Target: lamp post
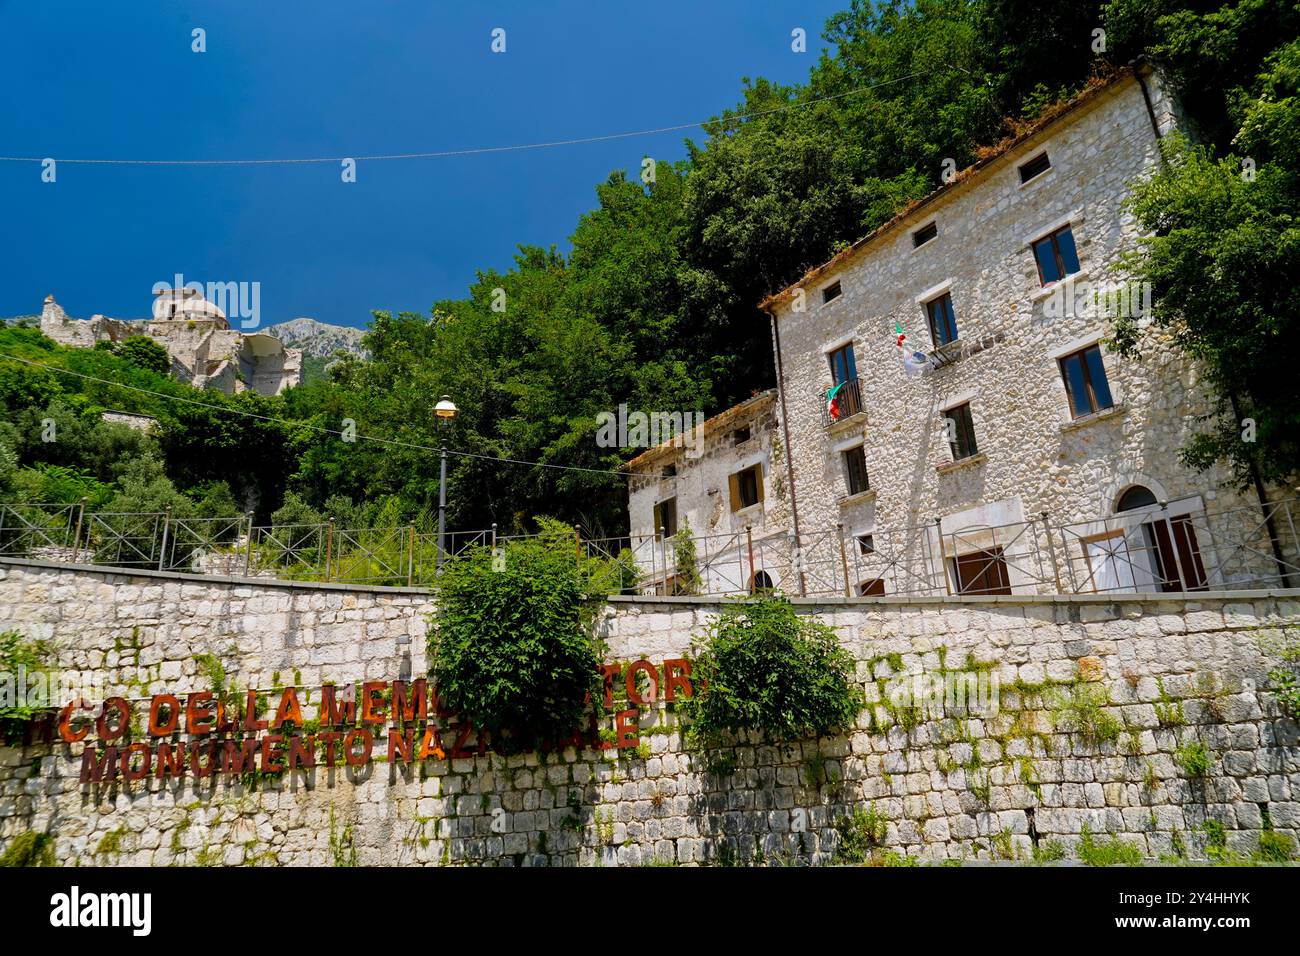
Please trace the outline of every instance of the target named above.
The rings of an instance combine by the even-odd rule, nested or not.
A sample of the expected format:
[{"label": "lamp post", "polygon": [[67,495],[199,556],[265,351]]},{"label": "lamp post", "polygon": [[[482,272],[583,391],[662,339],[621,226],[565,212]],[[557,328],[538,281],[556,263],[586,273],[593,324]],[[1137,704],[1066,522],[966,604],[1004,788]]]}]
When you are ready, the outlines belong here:
[{"label": "lamp post", "polygon": [[436,571],[440,573],[444,558],[445,546],[446,471],[447,463],[446,427],[459,411],[448,395],[444,395],[436,405],[434,411],[437,418],[437,425],[441,448],[440,453],[440,471],[438,521],[437,556]]}]

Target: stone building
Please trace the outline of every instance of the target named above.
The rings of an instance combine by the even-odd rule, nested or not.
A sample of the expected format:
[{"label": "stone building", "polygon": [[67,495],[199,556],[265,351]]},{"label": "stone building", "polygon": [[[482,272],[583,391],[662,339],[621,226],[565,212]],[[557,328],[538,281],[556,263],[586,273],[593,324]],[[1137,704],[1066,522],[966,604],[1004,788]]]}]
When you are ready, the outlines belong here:
[{"label": "stone building", "polygon": [[[799,281],[760,304],[772,320],[783,416],[788,420],[790,453],[786,468],[797,506],[792,516],[807,561],[816,559],[818,530],[840,527],[849,543],[845,579],[861,593],[1018,593],[1069,590],[1181,590],[1263,579],[1277,572],[1259,498],[1226,490],[1222,471],[1199,473],[1179,464],[1177,453],[1212,400],[1193,367],[1158,337],[1137,358],[1120,358],[1106,344],[1117,306],[1139,314],[1144,300],[1119,271],[1121,256],[1136,247],[1140,229],[1125,205],[1133,183],[1161,163],[1159,143],[1177,124],[1176,107],[1155,74],[1141,67],[1102,81]],[[1293,542],[1284,545],[1294,566]]]},{"label": "stone building", "polygon": [[679,439],[654,446],[629,462],[629,509],[631,548],[641,570],[643,587],[672,594],[682,586],[672,537],[688,529],[695,540],[696,558],[704,592],[745,592],[753,587],[780,586],[788,573],[790,514],[775,389],[769,389],[705,421],[697,441]]},{"label": "stone building", "polygon": [[92,348],[100,342],[118,343],[132,335],[146,335],[163,345],[171,358],[173,376],[198,388],[212,388],[229,395],[249,390],[272,396],[302,381],[301,349],[288,349],[274,336],[257,332],[245,333],[231,329],[224,313],[194,289],[184,288],[156,293],[151,319],[122,320],[96,315],[87,320],[71,319],[51,296],[46,297],[41,317],[41,333],[67,347]]}]

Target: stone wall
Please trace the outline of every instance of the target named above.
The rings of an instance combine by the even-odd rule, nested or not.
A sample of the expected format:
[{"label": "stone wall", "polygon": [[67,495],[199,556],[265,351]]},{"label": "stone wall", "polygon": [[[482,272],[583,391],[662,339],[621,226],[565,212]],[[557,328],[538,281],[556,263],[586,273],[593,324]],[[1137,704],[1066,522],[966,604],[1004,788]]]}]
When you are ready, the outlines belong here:
[{"label": "stone wall", "polygon": [[[674,712],[662,701],[641,712],[641,746],[502,757],[489,752],[404,764],[397,760],[244,779],[221,776],[81,785],[79,744],[0,749],[0,853],[18,833],[33,829],[55,833],[57,859],[63,864],[492,864],[519,865],[832,861],[841,837],[834,823],[856,808],[884,820],[879,849],[931,860],[1072,855],[1085,827],[1135,844],[1144,856],[1201,855],[1223,835],[1227,847],[1250,852],[1266,827],[1294,837],[1300,830],[1300,733],[1264,688],[1277,646],[1300,628],[1300,598],[1294,591],[1175,596],[868,599],[798,604],[838,628],[872,704],[848,735],[777,748],[752,741],[705,756],[684,748]],[[64,667],[90,669],[127,697],[209,689],[203,654],[222,660],[230,682],[243,690],[417,677],[423,673],[427,595],[413,590],[277,583],[10,561],[0,563],[0,628],[55,642]],[[704,599],[612,599],[599,618],[612,662],[679,658],[719,605]],[[985,692],[984,716],[916,711],[899,689],[920,690],[918,674]],[[1198,746],[1210,764],[1203,776],[1187,769]]]},{"label": "stone wall", "polygon": [[[1048,309],[1054,298],[1040,283],[1030,242],[1070,223],[1083,271],[1059,286],[1112,285],[1124,279],[1116,270],[1124,254],[1136,248],[1141,232],[1125,204],[1133,183],[1158,168],[1158,142],[1139,81],[1126,74],[1000,157],[969,173],[869,241],[778,297],[771,306],[779,324],[800,526],[808,533],[843,522],[849,535],[882,531],[930,526],[942,515],[947,531],[1028,520],[1047,512],[1058,525],[1113,515],[1119,494],[1132,485],[1148,486],[1159,501],[1183,502],[1178,511],[1254,508],[1250,501],[1222,488],[1221,473],[1200,474],[1179,464],[1177,453],[1212,402],[1201,378],[1162,338],[1152,336],[1137,358],[1121,358],[1101,346],[1115,408],[1072,421],[1057,358],[1105,339],[1112,323],[1096,309],[1055,318]],[[946,290],[952,297],[959,336],[946,366],[907,378],[895,342],[895,323],[903,329],[912,348],[933,351],[924,302]],[[854,349],[866,416],[827,428],[823,406],[831,375],[826,354],[850,342]],[[940,418],[945,410],[969,401],[979,453],[955,465]],[[863,445],[872,490],[848,497],[841,452]],[[1174,106],[1154,76],[1148,76],[1156,121],[1165,135],[1174,127]],[[1052,169],[1022,185],[1017,167],[1046,149]],[[915,248],[912,233],[933,220],[937,236]],[[900,550],[921,547],[923,536],[902,534]],[[843,293],[824,304],[822,290],[838,280]],[[795,311],[795,289],[806,292],[804,311]],[[906,585],[890,579],[887,591]]]}]

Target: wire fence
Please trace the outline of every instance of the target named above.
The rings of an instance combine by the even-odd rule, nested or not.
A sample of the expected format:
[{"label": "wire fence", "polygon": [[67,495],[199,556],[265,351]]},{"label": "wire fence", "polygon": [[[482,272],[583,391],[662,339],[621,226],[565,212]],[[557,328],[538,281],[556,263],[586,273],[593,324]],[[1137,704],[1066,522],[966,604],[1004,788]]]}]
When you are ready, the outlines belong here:
[{"label": "wire fence", "polygon": [[[755,533],[751,527],[708,536],[658,533],[602,538],[573,537],[575,561],[597,593],[740,595],[771,589],[802,596],[905,596],[1189,592],[1217,589],[1300,588],[1300,543],[1294,498],[1259,509],[1243,508],[1214,512],[1176,502],[1060,525],[1047,516],[995,526],[947,527],[946,521],[847,536],[841,526],[803,534]],[[250,515],[230,518],[182,518],[167,512],[131,513],[91,511],[81,504],[0,503],[0,557],[23,557],[60,562],[234,576],[381,585],[426,586],[434,582],[443,563],[486,552],[506,561],[510,543],[534,536],[500,536],[496,528],[446,533],[440,549],[437,535],[414,526],[356,529],[326,524],[259,526]]]}]

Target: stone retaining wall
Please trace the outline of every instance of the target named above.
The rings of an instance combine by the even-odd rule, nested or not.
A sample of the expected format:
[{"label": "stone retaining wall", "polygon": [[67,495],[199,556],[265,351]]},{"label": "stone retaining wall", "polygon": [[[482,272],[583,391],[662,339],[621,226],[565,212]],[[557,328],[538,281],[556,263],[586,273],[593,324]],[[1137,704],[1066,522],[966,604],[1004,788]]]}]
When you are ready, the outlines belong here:
[{"label": "stone retaining wall", "polygon": [[[1278,648],[1300,627],[1300,597],[1291,591],[1090,598],[865,599],[798,603],[838,628],[872,704],[849,735],[782,748],[749,742],[704,756],[684,748],[671,705],[661,701],[641,710],[641,746],[502,757],[489,752],[406,763],[385,760],[381,736],[373,764],[255,776],[80,783],[80,744],[0,748],[0,855],[25,830],[51,831],[62,864],[598,864],[832,861],[842,838],[834,825],[852,811],[882,820],[879,849],[931,860],[1072,855],[1084,828],[1135,844],[1144,856],[1202,856],[1218,842],[1249,854],[1266,828],[1295,837],[1300,830],[1300,733],[1264,688]],[[0,628],[56,643],[63,667],[99,673],[111,692],[134,698],[209,689],[213,659],[240,690],[422,677],[428,595],[415,590],[279,583],[0,561]],[[680,657],[719,605],[708,599],[612,599],[599,624],[615,663]],[[917,675],[985,694],[996,684],[997,713],[980,716],[914,710],[899,688],[924,692]],[[1188,770],[1201,747],[1210,765],[1203,775]]]}]

